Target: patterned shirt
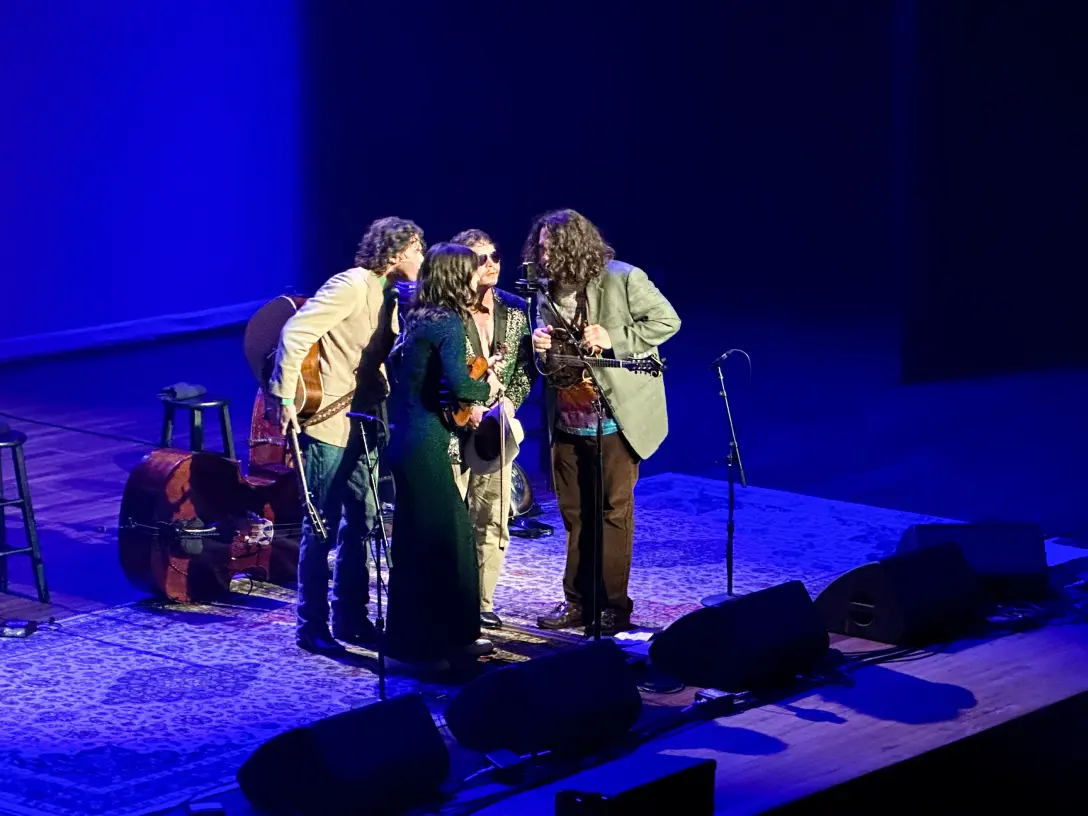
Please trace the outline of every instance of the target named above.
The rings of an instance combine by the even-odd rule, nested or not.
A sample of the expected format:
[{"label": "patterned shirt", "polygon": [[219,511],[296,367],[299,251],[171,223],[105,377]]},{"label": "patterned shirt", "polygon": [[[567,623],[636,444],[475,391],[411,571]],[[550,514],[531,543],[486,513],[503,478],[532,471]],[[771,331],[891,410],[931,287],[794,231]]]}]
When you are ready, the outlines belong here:
[{"label": "patterned shirt", "polygon": [[[594,406],[596,390],[589,381],[568,388],[556,389],[555,430],[578,436],[595,436],[597,432],[597,413]],[[553,298],[561,317],[578,332],[585,327],[587,320],[584,314],[579,314],[577,291],[571,288],[560,290]],[[538,295],[538,311],[550,325],[561,325],[560,321],[550,318],[552,310],[544,295]],[[602,435],[618,433],[618,426],[605,403]]]}]

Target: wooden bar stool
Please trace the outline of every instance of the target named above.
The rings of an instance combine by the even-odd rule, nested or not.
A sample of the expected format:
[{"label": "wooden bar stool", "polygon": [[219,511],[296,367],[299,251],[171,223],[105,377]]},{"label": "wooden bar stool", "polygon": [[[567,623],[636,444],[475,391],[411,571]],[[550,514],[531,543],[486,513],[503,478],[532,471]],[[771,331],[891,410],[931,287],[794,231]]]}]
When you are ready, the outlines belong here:
[{"label": "wooden bar stool", "polygon": [[[40,552],[38,534],[32,506],[22,447],[27,438],[25,434],[6,427],[0,427],[0,592],[6,592],[8,587],[7,556],[26,554],[31,558],[39,602],[46,604],[51,602],[45,576],[44,565]],[[10,547],[7,541],[5,513],[7,507],[17,507],[21,509],[28,546],[16,548]],[[18,498],[7,499],[4,494],[3,453],[5,449],[11,451]]]},{"label": "wooden bar stool", "polygon": [[204,434],[203,411],[217,409],[224,448],[223,455],[230,459],[236,459],[235,449],[230,422],[228,399],[204,396],[178,399],[163,397],[164,411],[160,443],[160,447],[171,447],[172,443],[175,414],[178,409],[190,410],[190,451],[204,451]]}]

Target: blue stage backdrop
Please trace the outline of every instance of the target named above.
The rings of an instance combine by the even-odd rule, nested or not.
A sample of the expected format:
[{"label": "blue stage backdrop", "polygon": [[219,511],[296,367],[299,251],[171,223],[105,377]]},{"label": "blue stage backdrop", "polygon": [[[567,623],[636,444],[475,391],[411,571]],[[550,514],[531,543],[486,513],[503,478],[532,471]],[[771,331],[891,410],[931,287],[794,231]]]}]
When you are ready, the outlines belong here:
[{"label": "blue stage backdrop", "polygon": [[300,79],[297,0],[108,0],[8,0],[0,4],[0,94],[4,127],[0,128],[0,260],[4,304],[0,327],[0,360],[233,321],[252,312],[249,303],[278,293],[298,277]]},{"label": "blue stage backdrop", "polygon": [[[681,345],[695,344],[694,327],[712,324],[719,330],[702,352],[709,360],[734,339],[720,331],[734,312],[754,305],[797,306],[810,313],[846,312],[895,302],[901,286],[890,278],[892,3],[681,2],[638,5],[618,0],[557,0],[546,5],[481,0],[471,3],[312,3],[305,4],[307,88],[306,256],[309,289],[350,262],[355,243],[369,219],[389,214],[417,219],[432,244],[470,226],[490,231],[513,262],[533,216],[547,208],[575,207],[599,225],[622,259],[644,267],[676,303],[686,321]],[[502,282],[511,284],[517,265],[507,263]]]},{"label": "blue stage backdrop", "polygon": [[1088,246],[1084,234],[1088,216],[1088,106],[1084,103],[1088,74],[1088,3],[1061,0],[995,3],[982,0],[900,2],[909,13],[901,16],[897,46],[904,80],[900,85],[903,184],[902,243],[897,255],[906,264],[909,287],[903,310],[902,376],[912,382],[1059,366],[1088,365],[1082,280],[1088,267]]}]

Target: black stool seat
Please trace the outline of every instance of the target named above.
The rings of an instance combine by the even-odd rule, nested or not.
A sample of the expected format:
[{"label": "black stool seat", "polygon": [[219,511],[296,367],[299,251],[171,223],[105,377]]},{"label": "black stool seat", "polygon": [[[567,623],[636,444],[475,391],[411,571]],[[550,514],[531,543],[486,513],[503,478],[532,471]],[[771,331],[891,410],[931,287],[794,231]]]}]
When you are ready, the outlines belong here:
[{"label": "black stool seat", "polygon": [[27,440],[27,436],[19,431],[9,428],[0,431],[0,448],[14,448],[22,446]]},{"label": "black stool seat", "polygon": [[224,448],[222,452],[227,458],[237,459],[232,434],[229,412],[229,400],[209,394],[204,394],[196,397],[176,398],[160,396],[164,409],[163,421],[160,442],[160,447],[172,447],[175,412],[180,409],[190,411],[190,451],[204,451],[204,434],[203,411],[214,410],[218,412],[220,428]]},{"label": "black stool seat", "polygon": [[[31,500],[23,450],[23,445],[28,440],[25,434],[5,426],[0,431],[0,454],[5,449],[11,451],[18,498],[7,498],[4,493],[3,460],[0,456],[0,592],[6,592],[8,587],[7,556],[28,554],[31,559],[39,602],[49,604],[50,598],[44,571],[44,565],[40,552],[38,534]],[[21,509],[28,546],[12,547],[8,545],[5,510],[9,507]]]},{"label": "black stool seat", "polygon": [[198,409],[208,409],[217,408],[229,405],[228,399],[205,395],[196,397],[176,399],[164,397],[159,397],[165,404],[169,404],[179,408]]}]

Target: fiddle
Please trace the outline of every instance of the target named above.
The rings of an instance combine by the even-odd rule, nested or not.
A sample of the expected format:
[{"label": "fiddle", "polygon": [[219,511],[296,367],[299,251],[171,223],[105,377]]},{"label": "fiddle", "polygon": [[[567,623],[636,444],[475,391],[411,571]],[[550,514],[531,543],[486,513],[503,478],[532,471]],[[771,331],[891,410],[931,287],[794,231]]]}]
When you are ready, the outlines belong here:
[{"label": "fiddle", "polygon": [[[471,379],[479,381],[485,378],[489,370],[503,360],[508,352],[507,344],[501,343],[492,359],[482,355],[475,356],[468,364],[468,374]],[[445,414],[446,423],[451,430],[466,427],[471,418],[473,403],[465,402],[446,409]]]}]

